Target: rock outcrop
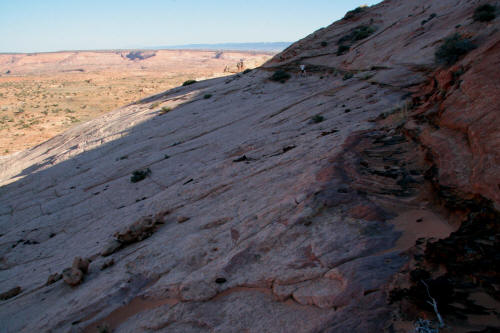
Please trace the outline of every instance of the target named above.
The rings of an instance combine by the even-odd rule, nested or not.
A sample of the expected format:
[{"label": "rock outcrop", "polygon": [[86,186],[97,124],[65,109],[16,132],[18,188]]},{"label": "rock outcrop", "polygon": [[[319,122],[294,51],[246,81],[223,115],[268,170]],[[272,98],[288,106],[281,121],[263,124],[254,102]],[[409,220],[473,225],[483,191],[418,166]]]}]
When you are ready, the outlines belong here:
[{"label": "rock outcrop", "polygon": [[[38,146],[0,160],[1,291],[18,286],[23,291],[0,303],[0,328],[6,332],[67,331],[94,332],[103,327],[122,332],[409,332],[416,320],[438,322],[434,308],[427,303],[434,297],[449,332],[488,332],[499,328],[498,222],[500,172],[499,75],[500,34],[498,19],[479,23],[472,19],[478,1],[419,1],[388,0],[372,7],[353,11],[343,19],[300,40],[257,70],[177,88],[122,108],[99,119],[78,126]],[[49,275],[61,271],[75,255],[90,259],[97,269],[88,270],[78,287],[46,282]],[[458,33],[476,46],[451,66],[436,64],[435,53],[446,37]],[[130,176],[137,169],[150,169],[149,176],[133,184]],[[161,116],[149,107],[154,102],[171,110]],[[269,80],[279,70],[281,80]]]},{"label": "rock outcrop", "polygon": [[[84,278],[84,275],[88,273],[88,269],[90,263],[88,259],[84,259],[80,257],[76,257],[73,262],[72,266],[63,270],[62,277],[65,283],[71,286],[76,286],[82,283]],[[59,277],[51,275],[48,282],[53,282]]]}]

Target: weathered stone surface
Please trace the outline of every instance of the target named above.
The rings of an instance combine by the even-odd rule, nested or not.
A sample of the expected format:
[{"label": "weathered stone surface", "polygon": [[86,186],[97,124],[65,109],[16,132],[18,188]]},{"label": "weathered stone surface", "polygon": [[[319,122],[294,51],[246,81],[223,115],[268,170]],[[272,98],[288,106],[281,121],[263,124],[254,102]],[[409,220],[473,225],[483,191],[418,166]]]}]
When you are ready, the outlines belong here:
[{"label": "weathered stone surface", "polygon": [[90,263],[91,262],[87,259],[82,258],[80,257],[76,257],[73,262],[72,268],[78,269],[82,271],[83,274],[87,274]]},{"label": "weathered stone surface", "polygon": [[48,276],[46,284],[49,285],[50,285],[62,279],[62,274],[58,273],[55,273]]},{"label": "weathered stone surface", "polygon": [[189,217],[183,216],[178,216],[177,218],[177,222],[179,223],[183,223],[188,221],[189,219]]},{"label": "weathered stone surface", "polygon": [[122,244],[128,244],[140,241],[152,235],[156,224],[152,217],[148,216],[149,217],[143,217],[133,223],[124,230],[114,234],[115,239]]},{"label": "weathered stone surface", "polygon": [[107,260],[101,265],[100,269],[103,270],[108,268],[114,265],[115,264],[114,259],[113,260],[112,258]]},{"label": "weathered stone surface", "polygon": [[73,267],[69,268],[67,268],[63,270],[62,276],[65,283],[71,286],[76,286],[80,284],[83,280],[84,274],[80,269]]},{"label": "weathered stone surface", "polygon": [[[498,127],[495,107],[498,75],[486,78],[498,58],[500,34],[497,20],[484,25],[470,20],[476,3],[464,1],[412,1],[388,0],[304,38],[262,67],[247,74],[210,80],[174,89],[123,108],[75,128],[39,146],[0,161],[0,211],[2,274],[0,288],[5,290],[19,284],[26,292],[0,306],[0,320],[3,332],[90,330],[107,322],[115,332],[175,332],[265,332],[369,332],[398,331],[391,321],[394,308],[386,299],[394,276],[408,274],[415,243],[424,244],[422,238],[447,237],[445,224],[455,231],[468,213],[481,212],[483,207],[470,208],[479,196],[498,204]],[[92,269],[78,288],[43,286],[50,272],[60,272],[76,255],[94,259],[99,268],[105,260],[98,255],[113,255],[114,267],[103,271]],[[433,54],[442,39],[457,30],[474,37],[478,47],[449,68],[436,67]],[[337,56],[337,41],[361,24],[375,24],[375,33],[351,45],[350,52]],[[83,272],[79,264],[64,273],[71,285],[82,282]],[[132,171],[150,168],[151,175],[139,183],[129,182]],[[173,110],[159,117],[148,107],[158,100]],[[284,84],[268,80],[278,68],[292,75]],[[462,83],[450,83],[450,72],[463,66]],[[463,329],[464,322],[449,320],[450,329]],[[424,26],[420,22],[434,12],[438,15]],[[307,76],[298,74],[300,63],[306,64]],[[445,240],[438,248],[450,250]],[[479,331],[486,327],[478,324],[472,328]],[[323,121],[309,121],[320,114]],[[17,242],[30,239],[39,244]],[[177,223],[183,215],[189,222]],[[162,219],[169,211],[173,219]],[[208,100],[202,97],[207,93],[214,95]],[[434,227],[430,217],[440,226]]]},{"label": "weathered stone surface", "polygon": [[112,239],[108,241],[104,248],[101,252],[101,254],[103,257],[108,256],[112,254],[118,250],[122,247],[122,243],[115,239]]},{"label": "weathered stone surface", "polygon": [[[69,268],[64,269],[62,273],[62,277],[65,283],[71,286],[76,286],[82,283],[84,278],[84,275],[88,273],[88,271],[90,260],[79,257],[75,257],[72,266]],[[58,277],[57,275],[50,275],[49,280],[53,277],[54,279]]]}]

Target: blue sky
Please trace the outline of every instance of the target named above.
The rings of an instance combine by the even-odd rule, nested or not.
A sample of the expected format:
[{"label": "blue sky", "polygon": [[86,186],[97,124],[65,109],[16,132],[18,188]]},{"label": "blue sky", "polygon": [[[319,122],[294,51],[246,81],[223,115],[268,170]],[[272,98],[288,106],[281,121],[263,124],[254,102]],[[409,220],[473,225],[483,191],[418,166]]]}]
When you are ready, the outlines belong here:
[{"label": "blue sky", "polygon": [[364,4],[371,5],[381,1],[355,0],[312,0],[306,1],[284,0],[213,0],[209,1],[191,0],[0,0],[0,52],[36,52],[66,50],[89,49],[134,48],[153,46],[201,43],[257,42],[295,41],[322,27],[327,26],[344,15],[346,11]]}]

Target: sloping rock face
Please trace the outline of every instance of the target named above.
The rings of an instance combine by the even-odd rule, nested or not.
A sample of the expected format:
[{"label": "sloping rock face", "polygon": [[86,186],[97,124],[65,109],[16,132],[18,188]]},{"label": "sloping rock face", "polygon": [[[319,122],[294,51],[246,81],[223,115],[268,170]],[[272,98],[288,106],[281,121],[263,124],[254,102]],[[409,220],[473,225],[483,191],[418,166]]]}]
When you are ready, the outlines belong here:
[{"label": "sloping rock face", "polygon": [[[230,77],[199,82],[154,96],[77,127],[34,148],[0,160],[0,293],[17,288],[20,292],[0,302],[1,332],[69,331],[160,332],[405,332],[413,320],[436,314],[418,299],[418,281],[427,280],[435,296],[435,281],[447,280],[452,293],[459,289],[448,273],[455,272],[461,281],[475,271],[460,269],[462,263],[481,262],[481,253],[471,257],[470,234],[474,234],[491,255],[498,246],[499,163],[500,143],[498,114],[500,33],[498,19],[485,23],[471,20],[476,1],[388,1],[358,12],[299,41],[259,69]],[[469,292],[488,296],[464,299],[481,308],[483,318],[461,306],[460,319],[447,312],[445,319],[449,331],[477,331],[500,326],[492,314],[498,303],[498,274],[494,267],[482,268],[480,277],[470,278]],[[457,32],[472,39],[476,47],[451,67],[435,66],[434,53],[445,37]],[[91,262],[79,284],[71,287],[61,280],[48,278],[70,266],[76,256]],[[438,253],[453,256],[453,244],[461,245],[452,271]],[[282,74],[277,83],[269,79],[276,70],[289,72],[290,78]],[[475,232],[477,224],[487,226],[487,231]],[[306,73],[300,73],[300,64],[306,65]]]}]

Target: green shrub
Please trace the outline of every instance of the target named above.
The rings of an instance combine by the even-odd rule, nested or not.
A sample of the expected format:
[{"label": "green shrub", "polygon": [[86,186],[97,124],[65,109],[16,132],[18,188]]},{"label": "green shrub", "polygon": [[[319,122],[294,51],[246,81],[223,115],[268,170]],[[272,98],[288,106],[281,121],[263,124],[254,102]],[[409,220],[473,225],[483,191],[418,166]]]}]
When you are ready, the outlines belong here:
[{"label": "green shrub", "polygon": [[438,15],[434,13],[431,13],[429,17],[421,22],[421,25],[423,25],[435,18]]},{"label": "green shrub", "polygon": [[204,97],[204,99],[208,99],[212,97],[212,94],[205,94]]},{"label": "green shrub", "polygon": [[182,85],[183,86],[187,86],[193,84],[197,82],[196,80],[189,80],[185,81]]},{"label": "green shrub", "polygon": [[473,17],[474,21],[487,22],[491,21],[491,20],[495,19],[496,15],[496,7],[492,5],[488,4],[487,4],[479,6],[475,9]]},{"label": "green shrub", "polygon": [[110,333],[110,329],[108,325],[105,323],[97,327],[98,328],[98,332],[101,333]]},{"label": "green shrub", "polygon": [[171,111],[171,108],[166,106],[162,107],[158,114],[159,115],[163,115]]},{"label": "green shrub", "polygon": [[344,81],[350,79],[354,76],[354,74],[350,72],[348,72],[344,74],[343,79]]},{"label": "green shrub", "polygon": [[325,120],[325,118],[321,115],[317,114],[319,115],[316,115],[311,118],[311,122],[314,123],[319,123]]},{"label": "green shrub", "polygon": [[325,47],[329,44],[325,41],[322,41],[320,45],[323,47]]},{"label": "green shrub", "polygon": [[133,183],[135,183],[143,180],[148,176],[151,174],[151,170],[148,168],[144,170],[137,170],[133,172],[131,177],[130,180]]},{"label": "green shrub", "polygon": [[339,45],[351,42],[352,41],[351,36],[351,34],[347,34],[349,35],[346,35],[340,38],[338,42],[337,41],[337,45]]},{"label": "green shrub", "polygon": [[289,79],[291,78],[291,75],[285,71],[283,70],[277,70],[270,78],[270,80],[278,82],[284,83]]},{"label": "green shrub", "polygon": [[358,14],[362,13],[365,9],[364,7],[358,7],[354,9],[349,11],[345,14],[344,19],[350,19],[354,17]]},{"label": "green shrub", "polygon": [[350,46],[346,45],[339,45],[338,49],[337,50],[337,56],[343,55],[344,54],[350,50]]},{"label": "green shrub", "polygon": [[435,54],[436,62],[439,64],[451,65],[457,62],[462,56],[466,54],[475,47],[471,40],[463,37],[459,34],[455,34],[445,39],[444,43],[438,48]]},{"label": "green shrub", "polygon": [[160,105],[160,103],[158,102],[154,102],[156,103],[151,104],[149,108],[152,109],[154,109]]},{"label": "green shrub", "polygon": [[337,45],[339,45],[337,52],[337,57],[347,52],[350,48],[353,43],[368,37],[377,30],[372,26],[362,25],[355,28],[348,34],[342,37],[338,40]]},{"label": "green shrub", "polygon": [[374,28],[370,26],[366,26],[362,25],[354,29],[352,33],[352,40],[354,41],[358,41],[363,39],[369,36],[374,32],[375,32],[375,28]]}]

